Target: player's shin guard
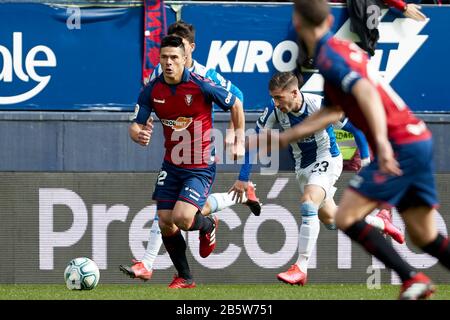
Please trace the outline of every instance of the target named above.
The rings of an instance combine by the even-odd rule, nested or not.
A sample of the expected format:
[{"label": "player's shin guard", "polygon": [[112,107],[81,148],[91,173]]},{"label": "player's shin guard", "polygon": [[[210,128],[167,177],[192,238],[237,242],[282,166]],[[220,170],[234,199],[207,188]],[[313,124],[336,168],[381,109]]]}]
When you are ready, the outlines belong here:
[{"label": "player's shin guard", "polygon": [[450,269],[450,241],[448,237],[446,238],[440,234],[438,234],[437,238],[433,241],[427,245],[421,248],[425,251],[425,252],[437,258],[446,268]]},{"label": "player's shin guard", "polygon": [[192,277],[186,256],[186,243],[182,235],[179,229],[175,234],[168,236],[161,236],[166,249],[178,273],[178,276],[185,279],[192,279]]},{"label": "player's shin guard", "polygon": [[320,229],[320,223],[318,217],[318,206],[311,202],[305,202],[301,205],[300,209],[302,217],[302,223],[300,227],[299,234],[299,244],[298,249],[299,255],[298,259],[296,263],[302,272],[306,273],[307,271],[309,259],[314,248],[316,244]]},{"label": "player's shin guard", "polygon": [[373,255],[387,266],[387,267],[396,271],[403,282],[414,276],[417,272],[411,266],[404,261],[384,237],[372,226],[362,220],[356,222],[344,231],[349,237],[364,247],[369,253]]},{"label": "player's shin guard", "polygon": [[157,256],[159,251],[162,244],[162,239],[158,221],[159,220],[156,215],[150,230],[150,235],[146,250],[144,255],[142,261],[147,269],[153,269],[153,264]]},{"label": "player's shin guard", "polygon": [[189,227],[189,231],[193,231],[198,230],[202,233],[206,233],[210,232],[213,228],[213,221],[210,219],[204,216],[199,212],[197,212],[194,217],[193,221],[190,228]]},{"label": "player's shin guard", "polygon": [[[207,199],[208,204],[209,203],[211,209],[211,213],[216,213],[214,212],[220,211],[235,204],[236,204],[236,200],[232,200],[233,195],[231,192],[230,194],[226,193],[215,193],[210,195]],[[244,194],[243,196],[244,198],[242,202],[248,201],[247,200]]]}]

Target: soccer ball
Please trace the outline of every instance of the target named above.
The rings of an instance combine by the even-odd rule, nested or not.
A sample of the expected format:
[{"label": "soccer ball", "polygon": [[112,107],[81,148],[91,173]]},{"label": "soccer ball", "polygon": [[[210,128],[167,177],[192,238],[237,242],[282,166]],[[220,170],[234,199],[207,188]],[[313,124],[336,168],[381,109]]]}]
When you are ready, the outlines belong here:
[{"label": "soccer ball", "polygon": [[70,261],[64,272],[64,278],[66,285],[69,290],[92,290],[98,285],[100,274],[97,264],[92,260],[88,258],[84,257],[80,257],[74,259]]}]

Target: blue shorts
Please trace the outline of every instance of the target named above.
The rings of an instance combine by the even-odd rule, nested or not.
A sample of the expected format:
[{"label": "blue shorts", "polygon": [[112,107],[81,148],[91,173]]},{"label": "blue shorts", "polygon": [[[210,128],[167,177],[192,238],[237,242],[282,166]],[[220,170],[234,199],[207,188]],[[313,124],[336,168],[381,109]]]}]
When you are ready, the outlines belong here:
[{"label": "blue shorts", "polygon": [[380,173],[377,159],[350,180],[350,188],[356,191],[366,197],[382,203],[389,207],[397,207],[398,211],[402,212],[412,207],[424,206],[431,207],[436,207],[438,204],[437,194],[435,186],[433,156],[433,143],[431,139],[423,141],[401,145],[393,145],[394,152],[397,160],[403,173],[401,176],[391,176]]},{"label": "blue shorts", "polygon": [[216,165],[214,164],[206,168],[197,168],[191,169],[181,168],[164,161],[161,170],[158,175],[152,199],[157,201],[157,210],[164,209],[169,210],[173,209],[177,201],[183,201],[191,204],[195,206],[201,211],[205,204],[215,178]]}]

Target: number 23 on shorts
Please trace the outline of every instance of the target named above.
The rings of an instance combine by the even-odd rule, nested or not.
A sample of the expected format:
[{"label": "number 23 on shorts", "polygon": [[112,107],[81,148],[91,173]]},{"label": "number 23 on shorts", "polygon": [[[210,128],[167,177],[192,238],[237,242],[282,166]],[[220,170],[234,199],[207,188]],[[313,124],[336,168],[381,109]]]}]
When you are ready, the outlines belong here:
[{"label": "number 23 on shorts", "polygon": [[327,161],[316,162],[311,172],[313,173],[318,172],[326,172],[329,166],[329,162]]}]

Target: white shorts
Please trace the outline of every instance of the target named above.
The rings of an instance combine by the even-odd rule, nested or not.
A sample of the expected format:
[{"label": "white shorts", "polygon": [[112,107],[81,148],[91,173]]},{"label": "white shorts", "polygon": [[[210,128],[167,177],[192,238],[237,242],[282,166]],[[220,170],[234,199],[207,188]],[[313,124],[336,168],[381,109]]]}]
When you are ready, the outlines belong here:
[{"label": "white shorts", "polygon": [[306,168],[299,168],[295,170],[301,193],[303,194],[306,185],[316,185],[323,188],[326,194],[325,199],[330,199],[334,196],[336,189],[334,185],[342,173],[343,163],[342,155],[335,157],[328,156],[318,159]]}]

